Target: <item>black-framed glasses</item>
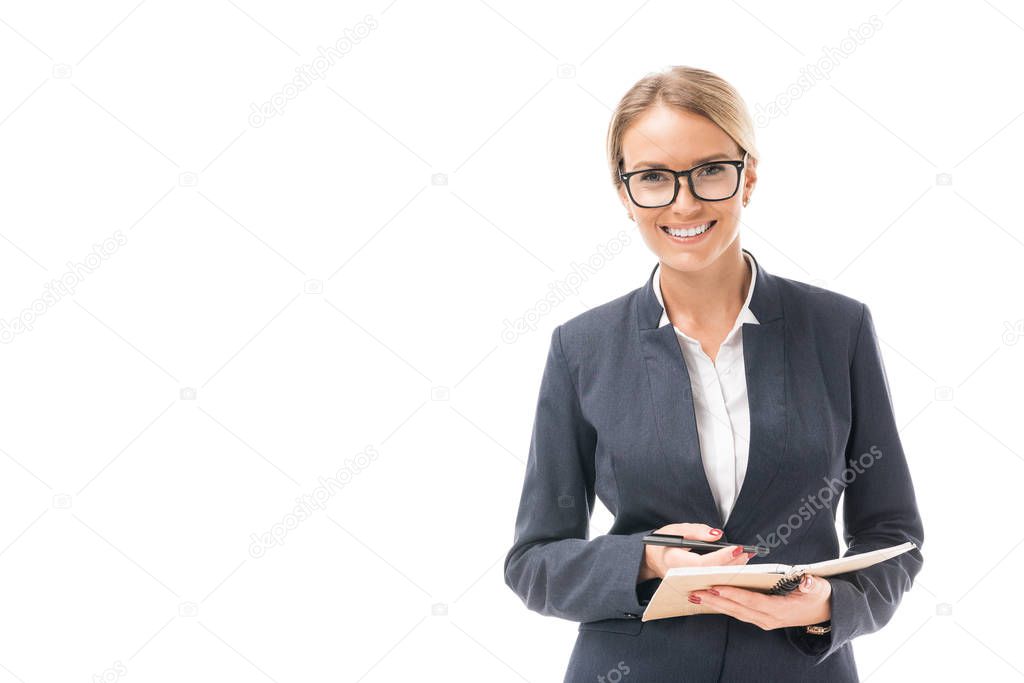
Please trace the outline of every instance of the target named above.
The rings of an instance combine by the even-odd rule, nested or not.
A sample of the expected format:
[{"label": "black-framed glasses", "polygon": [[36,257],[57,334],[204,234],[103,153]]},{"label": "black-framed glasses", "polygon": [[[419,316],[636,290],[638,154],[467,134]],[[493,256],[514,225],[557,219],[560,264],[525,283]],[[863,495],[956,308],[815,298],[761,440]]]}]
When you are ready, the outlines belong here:
[{"label": "black-framed glasses", "polygon": [[705,201],[721,201],[729,199],[735,195],[738,189],[747,154],[745,152],[742,160],[723,160],[707,162],[688,170],[678,171],[665,168],[653,168],[636,170],[628,173],[621,173],[621,161],[619,177],[625,185],[631,200],[640,208],[657,208],[670,205],[676,201],[680,187],[679,177],[686,176],[690,192],[698,199]]}]

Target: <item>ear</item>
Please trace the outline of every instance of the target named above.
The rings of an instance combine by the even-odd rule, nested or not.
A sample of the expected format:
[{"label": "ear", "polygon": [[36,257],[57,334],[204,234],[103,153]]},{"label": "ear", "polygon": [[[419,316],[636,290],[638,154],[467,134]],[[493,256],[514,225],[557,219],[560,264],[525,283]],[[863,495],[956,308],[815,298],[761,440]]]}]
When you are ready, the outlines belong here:
[{"label": "ear", "polygon": [[749,157],[744,169],[744,182],[743,197],[748,199],[756,185],[757,179],[757,159]]}]

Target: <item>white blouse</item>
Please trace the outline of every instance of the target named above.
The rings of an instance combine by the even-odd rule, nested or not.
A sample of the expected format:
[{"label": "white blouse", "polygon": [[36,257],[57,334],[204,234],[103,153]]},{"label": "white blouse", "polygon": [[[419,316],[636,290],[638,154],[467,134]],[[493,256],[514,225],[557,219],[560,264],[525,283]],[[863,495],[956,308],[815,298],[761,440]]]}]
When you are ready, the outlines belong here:
[{"label": "white blouse", "polygon": [[[743,352],[742,323],[760,324],[749,307],[756,279],[756,268],[748,253],[742,252],[751,270],[751,279],[745,302],[733,326],[722,343],[715,362],[703,351],[700,342],[674,327],[690,377],[698,433],[704,469],[724,525],[728,518],[744,479],[749,452],[750,419]],[[659,327],[671,324],[667,314],[660,285],[660,263],[653,276],[654,292],[663,309]]]}]

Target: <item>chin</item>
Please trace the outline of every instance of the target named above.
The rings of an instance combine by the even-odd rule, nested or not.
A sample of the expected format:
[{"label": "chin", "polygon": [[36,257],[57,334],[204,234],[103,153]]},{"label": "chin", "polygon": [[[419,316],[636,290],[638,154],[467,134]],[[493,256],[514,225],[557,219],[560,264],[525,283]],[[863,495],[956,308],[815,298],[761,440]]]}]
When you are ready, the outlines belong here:
[{"label": "chin", "polygon": [[715,260],[711,254],[686,254],[666,253],[661,255],[660,261],[666,266],[681,272],[694,272],[702,270],[708,266]]},{"label": "chin", "polygon": [[664,264],[678,271],[699,271],[709,266],[720,258],[728,251],[728,243],[723,243],[719,239],[689,248],[661,248],[656,252]]}]

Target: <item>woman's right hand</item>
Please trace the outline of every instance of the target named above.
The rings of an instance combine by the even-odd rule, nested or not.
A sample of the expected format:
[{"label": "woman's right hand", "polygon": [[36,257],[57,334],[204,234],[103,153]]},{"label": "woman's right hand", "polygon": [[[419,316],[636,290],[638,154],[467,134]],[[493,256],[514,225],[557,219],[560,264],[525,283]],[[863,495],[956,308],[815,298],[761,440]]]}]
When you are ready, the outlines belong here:
[{"label": "woman's right hand", "polygon": [[[731,545],[703,555],[694,552],[690,549],[655,545],[645,545],[644,561],[641,566],[638,581],[644,581],[654,578],[663,578],[669,569],[676,567],[738,565],[746,564],[752,555],[742,552],[742,546]],[[679,535],[691,540],[698,540],[715,542],[721,540],[722,532],[705,524],[687,523],[673,523],[658,529],[657,533]]]}]

